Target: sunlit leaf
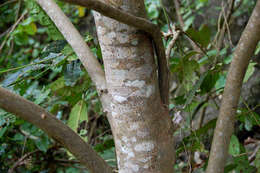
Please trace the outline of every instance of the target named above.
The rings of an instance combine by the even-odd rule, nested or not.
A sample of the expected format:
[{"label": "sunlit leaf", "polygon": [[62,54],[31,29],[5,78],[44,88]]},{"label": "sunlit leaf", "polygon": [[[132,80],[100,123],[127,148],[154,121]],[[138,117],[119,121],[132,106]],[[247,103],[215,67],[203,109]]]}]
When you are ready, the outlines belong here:
[{"label": "sunlit leaf", "polygon": [[255,71],[255,67],[256,63],[252,62],[251,64],[250,62],[246,72],[243,82],[247,82],[248,80],[254,72]]},{"label": "sunlit leaf", "polygon": [[78,12],[79,17],[84,17],[85,15],[85,7],[79,6],[77,6]]},{"label": "sunlit leaf", "polygon": [[232,135],[231,138],[229,146],[229,154],[233,155],[231,156],[236,156],[240,154],[240,144],[238,138],[234,135]]},{"label": "sunlit leaf", "polygon": [[84,100],[79,101],[76,105],[75,104],[71,111],[69,117],[68,122],[67,122],[69,127],[75,131],[77,131],[77,129],[80,123],[84,121],[88,122],[87,106]]}]

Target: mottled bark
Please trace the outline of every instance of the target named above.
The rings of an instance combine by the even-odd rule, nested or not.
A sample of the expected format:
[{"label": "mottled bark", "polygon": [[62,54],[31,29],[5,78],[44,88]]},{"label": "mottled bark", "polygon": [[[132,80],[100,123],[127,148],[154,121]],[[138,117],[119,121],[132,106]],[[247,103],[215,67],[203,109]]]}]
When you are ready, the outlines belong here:
[{"label": "mottled bark", "polygon": [[[135,172],[142,173],[146,172],[153,173],[173,173],[174,149],[172,131],[172,126],[168,111],[162,104],[158,87],[158,83],[156,67],[153,52],[153,47],[151,41],[147,35],[133,27],[126,25],[107,17],[102,16],[96,11],[94,15],[96,24],[99,41],[103,55],[108,91],[111,96],[111,102],[110,107],[112,114],[110,118],[110,122],[115,142],[118,165],[120,173],[130,173]],[[127,12],[140,17],[145,17],[145,14],[143,1],[137,0],[120,1],[119,7]]]},{"label": "mottled bark", "polygon": [[238,44],[234,53],[230,68],[228,73],[227,80],[225,87],[219,115],[215,131],[211,149],[209,161],[206,173],[223,173],[226,162],[227,153],[230,141],[230,138],[233,132],[234,128],[235,117],[240,96],[241,88],[244,76],[250,60],[254,53],[256,46],[260,39],[260,0],[258,0],[255,8],[243,33]]},{"label": "mottled bark", "polygon": [[137,16],[129,11],[127,12],[122,10],[121,6],[122,4],[122,0],[102,0],[108,3],[101,2],[103,1],[91,0],[64,0],[64,1],[84,6],[88,8],[90,8],[100,13],[105,16],[109,17],[118,21],[135,27],[143,32],[146,32],[153,39],[154,45],[156,52],[158,67],[158,74],[159,82],[160,96],[162,101],[166,108],[167,106],[168,108],[169,100],[169,72],[166,57],[164,48],[161,36],[162,36],[161,32],[159,27],[148,20],[142,16]]}]

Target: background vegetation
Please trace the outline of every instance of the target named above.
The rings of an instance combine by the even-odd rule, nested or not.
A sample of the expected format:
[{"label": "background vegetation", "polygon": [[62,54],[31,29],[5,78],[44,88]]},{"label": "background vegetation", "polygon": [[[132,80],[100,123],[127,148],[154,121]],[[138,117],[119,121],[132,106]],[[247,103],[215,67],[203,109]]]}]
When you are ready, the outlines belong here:
[{"label": "background vegetation", "polygon": [[[176,172],[203,172],[206,166],[214,128],[219,105],[225,83],[227,68],[232,59],[231,55],[254,7],[256,1],[246,0],[235,1],[234,6],[230,12],[230,17],[227,3],[203,0],[183,0],[178,8],[168,1],[162,0],[146,0],[145,3],[149,19],[160,26],[165,35],[164,43],[166,48],[170,45],[172,37],[167,35],[172,29],[172,23],[180,33],[170,53],[169,62],[171,73],[171,86],[170,107],[173,120],[179,124],[175,133],[177,153]],[[115,167],[116,163],[112,136],[109,124],[102,110],[96,90],[82,64],[44,11],[32,0],[5,0],[0,3],[0,85],[26,98],[43,107],[70,126],[74,130],[86,141],[93,146],[108,163]],[[0,172],[12,171],[14,167],[17,172],[76,172],[87,172],[78,163],[71,154],[33,125],[0,109]],[[260,172],[260,123],[259,108],[260,102],[256,97],[260,92],[259,83],[259,57],[260,45],[258,45],[255,55],[251,61],[244,80],[246,89],[254,92],[241,97],[241,102],[237,115],[236,130],[232,137],[229,152],[231,156],[226,167],[225,172],[233,171],[247,173]],[[98,44],[91,12],[84,8],[57,1],[59,5],[84,37],[86,42],[102,64],[102,57],[100,48]],[[221,34],[224,25],[226,34],[221,41]],[[177,17],[176,12],[180,15],[182,19]]]}]

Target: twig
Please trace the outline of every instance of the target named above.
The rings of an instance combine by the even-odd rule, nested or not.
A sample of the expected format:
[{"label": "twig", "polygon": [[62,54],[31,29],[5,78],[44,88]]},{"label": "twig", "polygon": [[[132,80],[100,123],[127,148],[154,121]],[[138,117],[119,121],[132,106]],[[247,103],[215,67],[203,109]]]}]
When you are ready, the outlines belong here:
[{"label": "twig", "polygon": [[234,5],[234,0],[229,0],[229,7],[227,11],[227,16],[225,13],[224,8],[222,3],[222,9],[221,14],[222,14],[224,19],[224,24],[223,22],[222,27],[220,31],[219,38],[217,40],[216,46],[218,50],[220,50],[222,46],[225,34],[226,28],[227,30],[226,26],[227,26],[225,23],[229,23],[231,16],[234,10],[233,11]]},{"label": "twig", "polygon": [[175,29],[175,26],[173,26],[172,30],[171,28],[172,35],[172,39],[169,43],[166,50],[166,58],[169,62],[171,51],[180,33],[180,31]]},{"label": "twig", "polygon": [[[39,61],[39,62],[32,63],[17,67],[13,68],[12,68],[5,70],[0,71],[0,74],[9,72],[19,70],[24,68],[27,67],[43,63],[51,60],[57,58],[57,56],[55,56],[55,57]],[[69,56],[65,57],[66,58]]]},{"label": "twig", "polygon": [[248,159],[251,164],[252,160],[253,162],[255,158],[257,154],[257,152],[258,152],[260,148],[260,144],[258,143],[257,147],[255,148],[253,152],[249,157]]},{"label": "twig", "polygon": [[7,1],[2,4],[0,4],[0,8],[4,6],[17,1],[18,0],[11,0]]},{"label": "twig", "polygon": [[7,29],[7,30],[0,34],[0,39],[5,36],[5,35],[9,33],[9,32],[12,28],[12,26]]},{"label": "twig", "polygon": [[[185,25],[184,21],[183,20],[182,16],[180,12],[180,4],[178,0],[174,0],[175,10],[176,10],[177,18],[183,31],[184,31]],[[201,49],[198,46],[194,40],[193,40],[189,37],[188,36],[188,41],[189,41],[192,47],[195,51],[200,52]]]},{"label": "twig", "polygon": [[0,47],[0,54],[1,52],[1,51],[3,48],[7,40],[7,39],[17,26],[21,21],[23,18],[27,13],[28,12],[24,12],[20,17],[14,24],[8,33],[6,37],[2,43]]},{"label": "twig", "polygon": [[14,173],[15,169],[20,166],[24,164],[24,162],[23,161],[28,157],[34,154],[35,153],[40,152],[40,150],[36,150],[32,152],[30,152],[28,153],[23,156],[16,162],[14,164],[8,171],[8,173]]},{"label": "twig", "polygon": [[77,160],[71,160],[59,159],[55,159],[54,162],[57,162],[66,163],[72,164],[81,163]]},{"label": "twig", "polygon": [[[230,7],[228,11],[227,16],[226,16],[224,11],[224,7],[222,7],[224,22],[223,27],[226,28],[228,32],[227,31],[228,35],[228,36],[230,43],[231,46],[234,47],[233,43],[232,43],[230,31],[228,22],[229,22],[232,12],[232,11],[234,4],[234,0],[232,0],[231,3]],[[225,27],[224,26],[225,24]]]},{"label": "twig", "polygon": [[183,31],[181,31],[184,35],[188,37],[197,47],[197,49],[198,47],[200,51],[198,52],[201,53],[202,51],[203,54],[209,58],[209,57],[206,51],[194,40],[185,32]]}]

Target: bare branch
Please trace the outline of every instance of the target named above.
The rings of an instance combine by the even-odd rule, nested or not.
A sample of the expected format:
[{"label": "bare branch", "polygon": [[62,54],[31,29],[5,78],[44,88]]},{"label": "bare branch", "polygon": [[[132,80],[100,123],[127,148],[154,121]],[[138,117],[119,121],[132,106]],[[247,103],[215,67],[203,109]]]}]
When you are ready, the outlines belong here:
[{"label": "bare branch", "polygon": [[45,11],[52,20],[68,42],[71,46],[83,64],[92,80],[95,84],[98,90],[102,90],[106,89],[106,84],[104,71],[96,58],[93,54],[90,49],[85,42],[80,34],[73,25],[67,17],[53,0],[37,0],[38,3]]},{"label": "bare branch", "polygon": [[166,50],[166,58],[169,62],[171,51],[176,41],[177,40],[180,33],[180,30],[176,30],[175,26],[173,26],[171,30],[172,34],[171,32],[172,38],[172,40],[170,41]]},{"label": "bare branch", "polygon": [[8,173],[14,173],[15,169],[24,163],[23,161],[27,158],[34,154],[35,153],[40,152],[40,150],[36,150],[31,152],[30,152],[21,157],[16,163],[15,161],[15,163],[8,171]]},{"label": "bare branch", "polygon": [[8,38],[15,29],[17,26],[21,21],[27,13],[25,11],[19,18],[12,26],[10,30],[8,32],[6,38],[5,38],[0,46],[0,54],[2,50],[5,45],[5,43],[6,43]]},{"label": "bare branch", "polygon": [[88,168],[90,172],[97,173],[112,173],[111,169],[105,161],[79,136],[71,129],[53,115],[48,112],[44,109],[34,103],[27,100],[22,97],[12,93],[5,89],[0,87],[0,107],[6,111],[12,113],[33,124],[41,129],[45,132],[52,138],[59,142],[73,154],[82,164]]},{"label": "bare branch", "polygon": [[248,66],[250,59],[253,55],[257,44],[260,40],[260,0],[258,0],[255,8],[244,31],[236,48],[229,70],[225,87],[222,101],[219,115],[215,131],[211,149],[209,161],[206,173],[223,173],[226,162],[227,153],[230,141],[230,138],[233,132],[234,128],[235,117],[240,96],[241,88],[244,76]]},{"label": "bare branch", "polygon": [[[175,10],[176,10],[177,18],[180,24],[182,30],[184,31],[185,25],[184,20],[183,22],[183,18],[180,12],[180,4],[178,0],[174,0]],[[198,52],[201,52],[201,50],[195,42],[188,37],[188,41],[189,41],[193,49]]]}]

